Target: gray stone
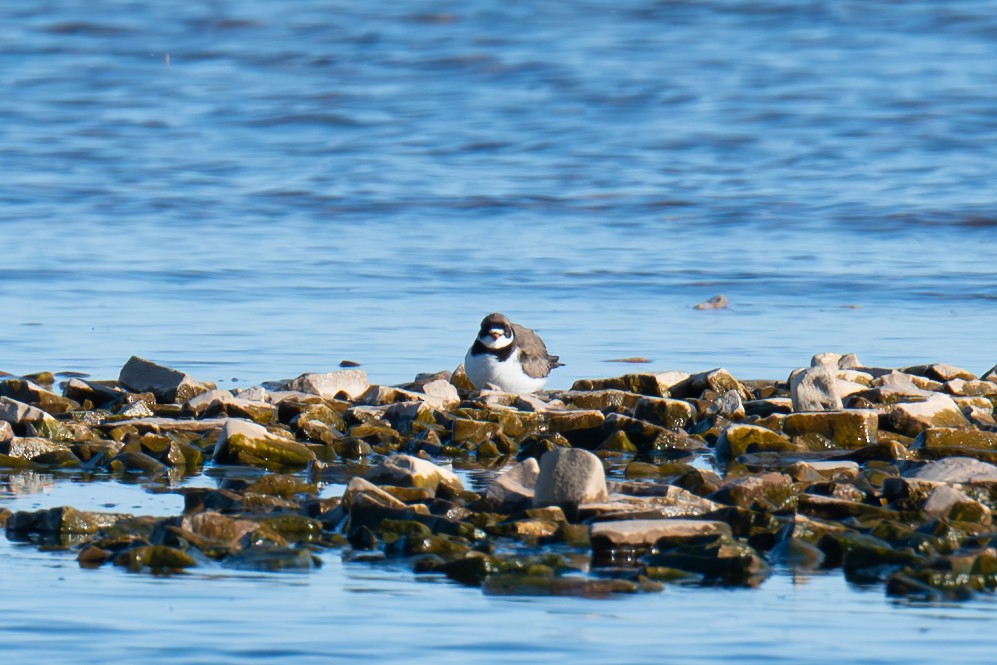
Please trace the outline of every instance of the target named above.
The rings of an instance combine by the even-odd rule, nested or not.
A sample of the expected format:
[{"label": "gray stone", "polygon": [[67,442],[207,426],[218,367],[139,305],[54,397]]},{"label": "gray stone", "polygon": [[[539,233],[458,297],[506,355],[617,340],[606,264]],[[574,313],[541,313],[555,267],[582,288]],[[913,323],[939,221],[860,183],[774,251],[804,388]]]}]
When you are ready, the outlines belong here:
[{"label": "gray stone", "polygon": [[408,506],[403,502],[371,482],[360,477],[354,477],[350,481],[342,497],[343,505],[346,510],[356,507],[374,507],[395,510],[405,510]]},{"label": "gray stone", "polygon": [[947,517],[954,507],[961,504],[972,505],[980,513],[985,514],[989,524],[990,511],[961,491],[947,485],[940,485],[932,489],[921,508],[929,518]]},{"label": "gray stone", "polygon": [[7,441],[11,440],[14,436],[13,430],[10,423],[5,420],[0,420],[0,441]]},{"label": "gray stone", "polygon": [[152,392],[160,403],[182,403],[201,393],[211,389],[210,385],[199,382],[187,374],[149,361],[133,355],[121,369],[118,382],[133,392]]},{"label": "gray stone", "polygon": [[[651,519],[699,516],[723,508],[722,505],[697,495],[685,489],[672,485],[656,486],[643,483],[610,483],[610,487],[613,491],[606,502],[586,503],[579,509],[580,517],[587,520],[591,517],[597,517],[601,522],[622,519]],[[630,494],[634,491],[648,491],[651,487],[654,495]]]},{"label": "gray stone", "polygon": [[968,457],[949,457],[944,459],[931,462],[910,474],[911,478],[940,482],[968,484],[993,482],[997,481],[997,466]]},{"label": "gray stone", "polygon": [[534,500],[535,507],[558,505],[576,506],[581,504],[605,501],[608,497],[605,472],[602,462],[597,456],[583,449],[571,448],[559,448],[546,452],[541,459]]},{"label": "gray stone", "polygon": [[39,437],[14,437],[8,441],[0,443],[0,452],[10,457],[29,460],[41,454],[56,452],[61,452],[67,450],[66,446],[55,443],[47,439]]},{"label": "gray stone", "polygon": [[303,374],[287,383],[284,387],[285,390],[297,391],[329,398],[335,398],[339,393],[344,393],[351,399],[355,399],[368,390],[370,385],[365,371],[358,369],[350,369],[321,374],[315,373],[309,373]]},{"label": "gray stone", "polygon": [[539,473],[539,464],[535,458],[530,457],[518,464],[514,465],[491,482],[486,492],[486,499],[494,506],[497,512],[515,512],[529,507],[533,502],[537,480]]},{"label": "gray stone", "polygon": [[840,358],[837,354],[830,354],[826,353],[813,356],[811,367],[793,373],[790,378],[791,397],[794,412],[832,411],[842,409],[841,396],[838,389],[837,363]]}]

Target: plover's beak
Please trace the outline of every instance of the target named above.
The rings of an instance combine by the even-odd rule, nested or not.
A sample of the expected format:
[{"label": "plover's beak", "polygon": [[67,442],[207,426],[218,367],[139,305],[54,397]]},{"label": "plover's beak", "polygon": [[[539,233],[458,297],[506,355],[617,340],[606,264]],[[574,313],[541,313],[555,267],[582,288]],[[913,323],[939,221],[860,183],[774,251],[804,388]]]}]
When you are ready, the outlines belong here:
[{"label": "plover's beak", "polygon": [[488,333],[492,338],[497,340],[498,338],[502,336],[502,331],[500,330],[490,330]]}]

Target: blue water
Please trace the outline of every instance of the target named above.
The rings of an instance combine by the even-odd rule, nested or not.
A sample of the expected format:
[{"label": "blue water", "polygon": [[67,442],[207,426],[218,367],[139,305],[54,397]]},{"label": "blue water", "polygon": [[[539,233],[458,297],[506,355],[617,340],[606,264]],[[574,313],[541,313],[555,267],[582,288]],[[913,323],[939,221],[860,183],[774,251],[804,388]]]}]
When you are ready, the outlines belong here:
[{"label": "blue water", "polygon": [[[550,387],[631,370],[606,359],[648,356],[651,369],[697,371],[723,365],[742,378],[781,378],[819,351],[855,352],[868,364],[952,363],[980,373],[997,363],[997,184],[997,0],[918,1],[622,0],[357,3],[310,0],[180,3],[161,0],[7,0],[0,10],[0,371],[72,370],[112,379],[130,354],[142,355],[228,387],[334,368],[342,358],[362,362],[374,382],[391,383],[459,364],[482,315],[496,309],[537,330],[567,365],[554,373]],[[779,577],[756,592],[681,591],[611,603],[494,600],[443,584],[416,584],[407,573],[334,564],[307,578],[221,579],[214,585],[78,570],[58,557],[7,545],[7,610],[56,620],[70,649],[82,640],[129,645],[133,629],[116,629],[115,615],[166,614],[192,644],[212,644],[211,619],[232,622],[244,611],[249,643],[287,645],[287,626],[307,625],[379,647],[379,620],[398,627],[398,645],[427,660],[484,659],[512,645],[478,640],[486,619],[529,626],[536,653],[579,658],[579,624],[596,643],[590,660],[614,660],[617,633],[637,642],[627,659],[649,661],[665,647],[648,641],[674,622],[679,661],[719,662],[737,654],[768,663],[786,642],[799,646],[787,659],[820,662],[830,644],[854,649],[851,660],[926,662],[974,636],[993,604],[924,611],[890,605],[879,592],[857,593],[834,576],[796,587]],[[4,640],[15,651],[61,648],[29,631],[5,628]],[[101,621],[60,602],[60,590],[84,604],[98,592],[111,618]],[[750,609],[760,603],[784,616],[810,617],[802,633],[785,629]],[[215,652],[180,659],[218,662],[248,658],[234,637]],[[694,311],[692,306],[720,292],[731,300],[725,312]],[[334,648],[309,641],[292,655],[315,659]],[[283,624],[249,612],[254,606],[281,609]],[[717,615],[736,625],[717,638]],[[379,613],[355,615],[358,597]],[[176,655],[166,643],[151,659]]]}]

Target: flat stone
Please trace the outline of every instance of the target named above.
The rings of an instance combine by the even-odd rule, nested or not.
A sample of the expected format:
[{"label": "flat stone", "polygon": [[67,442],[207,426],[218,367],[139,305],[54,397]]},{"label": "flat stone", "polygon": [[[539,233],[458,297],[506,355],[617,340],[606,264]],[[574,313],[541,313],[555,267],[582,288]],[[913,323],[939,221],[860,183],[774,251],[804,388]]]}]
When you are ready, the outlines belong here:
[{"label": "flat stone", "polygon": [[849,409],[845,410],[808,413],[792,413],[783,420],[783,433],[791,437],[803,436],[809,434],[818,434],[828,438],[841,448],[854,449],[873,444],[877,441],[879,428],[879,416],[875,411],[862,409]]},{"label": "flat stone", "polygon": [[649,547],[654,545],[663,538],[675,542],[696,540],[705,536],[716,536],[732,538],[731,528],[725,523],[717,521],[689,519],[666,519],[604,521],[591,524],[590,535],[593,542],[593,547],[597,547],[597,540],[607,543],[612,547]]},{"label": "flat stone", "polygon": [[196,420],[190,420],[159,417],[150,417],[148,418],[133,418],[108,422],[103,424],[103,428],[110,429],[121,427],[134,427],[141,432],[149,432],[158,433],[174,431],[179,432],[192,432],[209,434],[219,430],[231,419],[223,418]]},{"label": "flat stone", "polygon": [[757,506],[768,511],[780,510],[786,508],[791,502],[795,495],[792,484],[792,478],[785,474],[773,472],[756,475],[746,476],[729,480],[721,487],[709,495],[709,499],[726,505],[737,506],[744,508],[749,508]]},{"label": "flat stone", "polygon": [[252,401],[247,399],[235,397],[229,390],[208,390],[196,396],[187,401],[183,406],[184,412],[192,414],[197,418],[221,415],[239,418],[248,418],[257,423],[264,424],[273,422],[276,418],[276,408],[271,404],[261,401]]},{"label": "flat stone", "polygon": [[375,483],[397,485],[405,487],[422,487],[434,491],[442,484],[452,489],[463,490],[462,484],[458,476],[450,470],[439,466],[427,460],[404,454],[389,455],[378,465],[367,472],[366,478]]},{"label": "flat stone", "polygon": [[348,510],[355,506],[364,508],[375,507],[393,510],[405,510],[409,507],[403,502],[371,482],[360,477],[354,477],[350,481],[343,495],[342,500],[344,508]]},{"label": "flat stone", "polygon": [[828,480],[853,479],[857,477],[861,469],[857,462],[849,460],[825,460],[823,461],[799,461],[786,468],[784,472],[797,481],[810,482],[815,482]]},{"label": "flat stone", "polygon": [[515,512],[526,508],[532,505],[535,493],[537,479],[539,475],[539,464],[535,458],[530,457],[518,464],[513,465],[491,482],[485,494],[488,501],[494,505],[497,512]]},{"label": "flat stone", "polygon": [[997,449],[997,432],[983,431],[972,429],[961,429],[932,427],[920,432],[912,445],[913,449],[941,449],[956,448]]},{"label": "flat stone", "polygon": [[366,391],[370,385],[365,371],[360,369],[351,369],[325,373],[305,373],[290,381],[284,386],[285,390],[297,391],[329,398],[336,398],[341,392],[351,399],[356,399]]},{"label": "flat stone", "polygon": [[422,385],[422,389],[425,396],[424,401],[434,408],[446,410],[456,408],[460,402],[460,397],[456,388],[447,380],[440,379],[428,382]]},{"label": "flat stone", "polygon": [[667,380],[663,382],[656,373],[640,373],[602,379],[585,379],[574,381],[570,391],[588,391],[619,390],[644,395],[663,397],[669,395],[669,388]]},{"label": "flat stone", "polygon": [[85,401],[89,401],[98,407],[121,399],[127,392],[114,382],[87,381],[79,378],[72,378],[62,384],[64,396],[81,404]]},{"label": "flat stone", "polygon": [[987,380],[968,380],[957,378],[948,381],[944,384],[944,388],[949,394],[960,396],[986,396],[988,397],[997,396],[997,383]]},{"label": "flat stone", "polygon": [[556,505],[566,505],[573,506],[607,500],[608,496],[604,467],[602,461],[595,455],[585,450],[574,448],[558,448],[545,453],[541,459],[534,499],[534,507],[542,507]]},{"label": "flat stone", "polygon": [[213,386],[197,381],[188,374],[155,363],[133,355],[120,370],[118,382],[133,392],[152,392],[160,403],[182,403],[203,392],[209,390]]},{"label": "flat stone", "polygon": [[48,439],[37,437],[13,437],[8,441],[0,442],[0,453],[15,458],[29,460],[40,455],[48,453],[57,453],[66,451],[68,447],[53,442]]},{"label": "flat stone", "polygon": [[619,389],[600,389],[598,390],[577,390],[565,391],[556,393],[557,399],[578,409],[607,411],[614,410],[626,410],[634,408],[642,398],[641,394]]},{"label": "flat stone", "polygon": [[934,394],[922,402],[897,403],[890,412],[889,419],[893,429],[898,432],[907,436],[915,436],[922,431],[931,427],[968,427],[969,423],[956,404],[950,396],[942,394]]},{"label": "flat stone", "polygon": [[[652,519],[700,516],[722,508],[720,504],[673,485],[657,486],[660,492],[653,495],[634,495],[615,492],[610,494],[607,501],[579,505],[579,517],[584,520],[595,519],[602,521],[609,521],[627,519]],[[617,488],[627,489],[629,484],[625,483],[614,483]]]},{"label": "flat stone", "polygon": [[944,459],[930,462],[909,474],[912,478],[939,482],[967,484],[997,482],[997,465],[990,464],[966,457],[949,457]]}]

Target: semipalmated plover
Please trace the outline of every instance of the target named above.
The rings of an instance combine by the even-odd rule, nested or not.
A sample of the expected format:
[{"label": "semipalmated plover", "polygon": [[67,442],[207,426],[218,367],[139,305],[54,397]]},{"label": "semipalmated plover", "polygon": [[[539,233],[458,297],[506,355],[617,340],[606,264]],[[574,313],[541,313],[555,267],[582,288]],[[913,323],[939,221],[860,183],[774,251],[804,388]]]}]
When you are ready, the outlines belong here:
[{"label": "semipalmated plover", "polygon": [[530,393],[538,391],[544,386],[551,370],[561,365],[558,356],[549,355],[541,338],[532,330],[511,322],[501,313],[491,313],[482,320],[477,338],[465,356],[464,369],[472,384],[478,389],[493,388],[512,393]]}]

